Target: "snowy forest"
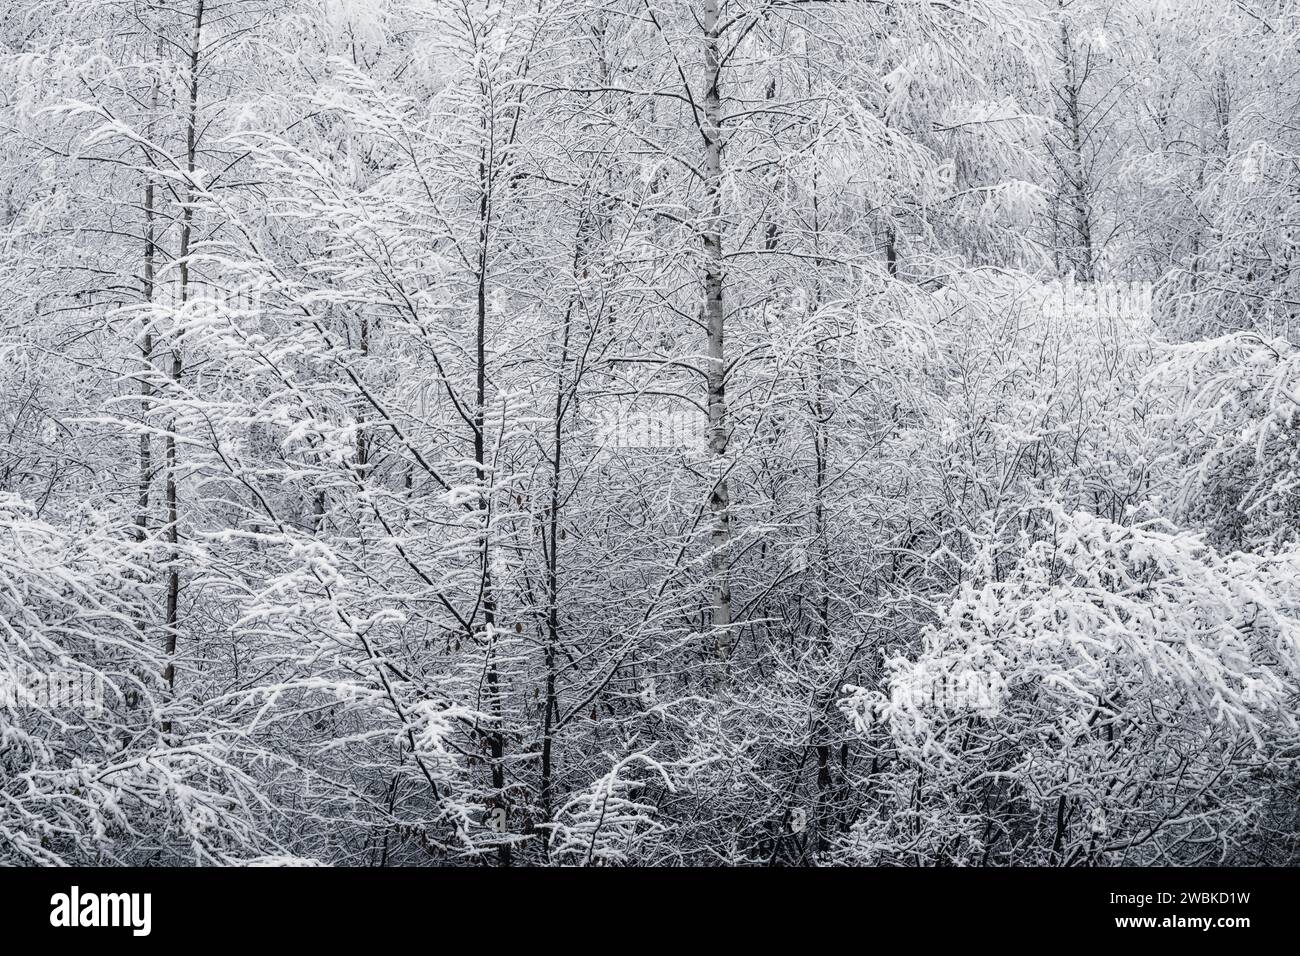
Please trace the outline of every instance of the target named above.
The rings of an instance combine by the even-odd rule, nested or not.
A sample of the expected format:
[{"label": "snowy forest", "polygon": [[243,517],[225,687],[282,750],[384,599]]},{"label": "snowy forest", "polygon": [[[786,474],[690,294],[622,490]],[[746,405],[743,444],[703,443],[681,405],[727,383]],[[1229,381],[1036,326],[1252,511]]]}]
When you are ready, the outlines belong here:
[{"label": "snowy forest", "polygon": [[0,865],[674,866],[1049,866],[1300,863],[1300,6],[1295,0],[0,0]]}]

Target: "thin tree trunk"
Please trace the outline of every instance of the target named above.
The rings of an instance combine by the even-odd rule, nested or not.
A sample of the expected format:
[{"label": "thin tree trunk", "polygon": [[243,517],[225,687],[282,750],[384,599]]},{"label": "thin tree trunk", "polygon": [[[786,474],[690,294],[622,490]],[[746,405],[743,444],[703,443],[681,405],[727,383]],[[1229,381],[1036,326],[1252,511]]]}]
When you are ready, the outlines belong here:
[{"label": "thin tree trunk", "polygon": [[[179,269],[179,301],[182,307],[188,302],[190,277],[189,256],[191,248],[194,203],[196,199],[193,178],[196,169],[198,74],[205,0],[195,0],[193,24],[189,57],[189,98],[186,131],[186,164],[187,182],[181,217],[178,257]],[[176,422],[174,415],[170,422],[165,442],[166,476],[165,495],[167,514],[167,539],[169,550],[166,595],[166,646],[167,662],[163,676],[169,691],[174,693],[175,683],[174,661],[178,636],[178,609],[180,585],[179,516],[177,481],[177,446],[175,438]],[[183,372],[183,361],[179,347],[172,343],[169,377],[174,386],[179,383]],[[169,718],[162,726],[165,733],[171,733],[172,724]]]},{"label": "thin tree trunk", "polygon": [[[554,724],[558,703],[556,693],[556,660],[560,631],[558,610],[559,588],[558,557],[561,466],[563,446],[563,423],[566,394],[564,371],[568,356],[572,309],[571,302],[565,313],[554,411],[548,522],[549,547],[546,554],[547,638],[545,653],[545,690],[541,771],[540,801],[544,822],[550,823],[553,811],[553,742]],[[545,850],[549,858],[549,840]]]},{"label": "thin tree trunk", "polygon": [[[813,386],[812,431],[814,460],[813,545],[812,563],[815,594],[816,631],[814,660],[821,666],[830,666],[833,658],[830,623],[829,545],[826,512],[826,493],[830,439],[827,410],[830,404],[826,390],[823,344],[819,336],[813,344]],[[816,850],[819,855],[829,849],[828,833],[832,799],[831,746],[835,688],[829,688],[815,700],[813,737],[816,745],[817,765],[817,793],[813,824]],[[819,276],[825,262],[821,259],[819,181],[815,171],[812,178],[812,216],[814,253]],[[893,227],[889,226],[887,251],[890,275],[896,275]],[[815,285],[811,305],[814,312],[819,308],[822,291],[819,279]]]},{"label": "thin tree trunk", "polygon": [[1094,256],[1091,229],[1091,212],[1088,191],[1087,172],[1082,150],[1083,138],[1078,82],[1075,69],[1073,48],[1068,27],[1062,14],[1059,24],[1060,52],[1064,73],[1062,94],[1064,101],[1064,118],[1069,138],[1069,154],[1065,174],[1073,219],[1074,238],[1072,259],[1076,278],[1086,282],[1094,279]]},{"label": "thin tree trunk", "polygon": [[[142,543],[147,539],[152,471],[152,443],[147,424],[153,401],[153,386],[152,377],[154,372],[152,318],[149,314],[142,331],[140,345],[142,374],[140,410],[142,427],[138,446],[138,485],[136,527],[137,540]],[[155,297],[156,247],[155,202],[155,184],[151,173],[146,173],[144,193],[144,231],[142,300],[152,306]],[[156,74],[152,80],[150,96],[151,122],[157,113],[159,100],[159,83]]]},{"label": "thin tree trunk", "polygon": [[[486,327],[491,204],[490,164],[486,144],[480,160],[479,250],[476,298],[476,404],[474,422],[474,452],[478,482],[487,481],[486,432],[487,370]],[[482,520],[481,568],[485,628],[488,642],[485,680],[489,699],[489,710],[495,721],[488,738],[491,760],[491,780],[498,806],[507,813],[504,764],[505,738],[503,730],[500,682],[496,654],[496,611],[490,560],[490,504],[488,492],[480,491],[479,509]],[[498,862],[503,866],[511,866],[512,854],[510,845],[503,841],[498,848]],[[495,135],[485,119],[484,134],[488,137]]]},{"label": "thin tree trunk", "polygon": [[[368,471],[370,443],[365,428],[366,419],[364,403],[361,403],[357,412],[358,424],[355,453],[359,479],[363,480]],[[364,362],[370,353],[370,323],[364,305],[359,312],[359,352]]]},{"label": "thin tree trunk", "polygon": [[725,663],[730,657],[734,641],[730,579],[730,513],[728,487],[728,428],[726,398],[724,267],[722,244],[722,161],[718,0],[704,0],[703,25],[705,40],[704,62],[705,78],[703,135],[705,148],[705,198],[706,218],[703,229],[704,249],[704,314],[707,333],[707,403],[710,433],[709,450],[713,471],[709,505],[712,518],[711,568],[713,580],[712,621],[716,657]]}]

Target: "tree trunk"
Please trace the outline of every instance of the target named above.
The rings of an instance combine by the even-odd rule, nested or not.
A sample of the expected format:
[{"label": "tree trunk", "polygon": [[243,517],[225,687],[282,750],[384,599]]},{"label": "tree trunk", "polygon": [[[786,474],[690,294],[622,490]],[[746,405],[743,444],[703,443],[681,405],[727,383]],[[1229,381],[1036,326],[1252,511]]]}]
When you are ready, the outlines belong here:
[{"label": "tree trunk", "polygon": [[728,427],[726,401],[724,270],[722,243],[722,161],[718,0],[704,0],[703,27],[705,38],[704,64],[705,78],[703,135],[705,148],[704,183],[706,218],[703,228],[704,251],[704,315],[707,332],[707,403],[709,423],[709,452],[713,471],[709,505],[712,518],[711,567],[713,580],[712,621],[716,658],[725,663],[730,657],[734,641],[730,579],[730,514],[728,488]]},{"label": "tree trunk", "polygon": [[1065,184],[1068,190],[1073,222],[1072,260],[1075,277],[1082,281],[1092,281],[1094,277],[1094,256],[1091,229],[1091,214],[1086,166],[1083,155],[1083,123],[1079,101],[1079,87],[1075,69],[1073,46],[1068,27],[1062,14],[1059,24],[1060,55],[1064,71],[1061,95],[1063,102],[1064,122],[1069,138],[1067,163],[1063,165]]},{"label": "tree trunk", "polygon": [[[194,203],[196,199],[193,179],[196,168],[197,108],[199,84],[199,65],[205,0],[195,0],[193,23],[189,56],[189,97],[186,130],[186,168],[187,180],[181,218],[178,256],[179,272],[179,301],[182,308],[189,300],[190,271],[189,258],[191,247]],[[166,595],[166,654],[168,659],[164,673],[164,679],[169,691],[174,693],[175,683],[174,659],[178,636],[178,608],[180,584],[179,519],[177,468],[176,419],[172,416],[165,441],[166,479],[165,492],[167,515],[166,537],[169,547]],[[183,371],[183,360],[178,344],[172,343],[169,377],[173,384],[179,384]],[[172,727],[171,719],[163,722],[163,731],[170,734]]]},{"label": "tree trunk", "polygon": [[[142,375],[140,409],[142,427],[138,447],[138,481],[136,529],[137,540],[142,543],[147,539],[152,469],[152,444],[147,424],[153,401],[153,385],[152,378],[154,371],[153,352],[152,315],[148,315],[142,331],[140,345]],[[144,190],[144,207],[142,301],[152,306],[155,297],[156,247],[155,204],[155,186],[151,172],[147,172]],[[159,82],[156,74],[152,80],[150,93],[151,123],[157,113],[159,98]]]},{"label": "tree trunk", "polygon": [[[508,808],[506,804],[504,762],[505,738],[502,726],[502,708],[500,682],[496,654],[496,611],[490,559],[491,516],[489,492],[481,489],[478,502],[482,522],[481,573],[485,630],[487,635],[485,684],[487,689],[489,710],[495,721],[488,737],[491,760],[491,780],[498,808],[505,812],[508,827]],[[486,431],[487,328],[488,249],[490,240],[491,192],[490,167],[486,143],[480,160],[479,243],[476,297],[476,401],[474,421],[474,453],[478,482],[487,482]],[[498,848],[498,863],[510,867],[512,860],[511,846],[503,841]],[[484,134],[488,137],[495,135],[485,119]]]}]

